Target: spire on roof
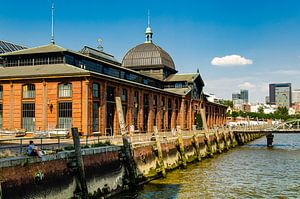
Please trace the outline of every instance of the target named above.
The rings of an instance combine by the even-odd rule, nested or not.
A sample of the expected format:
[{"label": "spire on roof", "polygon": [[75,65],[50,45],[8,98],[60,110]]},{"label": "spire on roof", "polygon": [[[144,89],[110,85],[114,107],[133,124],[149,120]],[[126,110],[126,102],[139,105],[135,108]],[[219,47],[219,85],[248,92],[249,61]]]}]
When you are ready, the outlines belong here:
[{"label": "spire on roof", "polygon": [[54,37],[54,0],[52,0],[52,16],[51,31],[51,42],[50,40],[51,44],[55,44]]},{"label": "spire on roof", "polygon": [[197,73],[199,73],[199,68],[197,68]]},{"label": "spire on roof", "polygon": [[146,34],[146,39],[145,43],[152,43],[152,35],[153,35],[150,25],[150,12],[148,9],[148,25],[146,29],[145,36]]}]

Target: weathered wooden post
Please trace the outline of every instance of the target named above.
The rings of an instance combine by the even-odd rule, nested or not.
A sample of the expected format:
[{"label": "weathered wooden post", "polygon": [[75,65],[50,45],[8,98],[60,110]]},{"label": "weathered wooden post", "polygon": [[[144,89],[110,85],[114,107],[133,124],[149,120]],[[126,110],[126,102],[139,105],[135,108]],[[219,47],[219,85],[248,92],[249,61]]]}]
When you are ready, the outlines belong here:
[{"label": "weathered wooden post", "polygon": [[74,142],[75,154],[77,169],[77,175],[79,183],[80,190],[82,194],[82,198],[87,198],[88,196],[88,190],[86,182],[83,160],[81,152],[80,140],[78,132],[78,128],[73,128],[71,129],[72,133],[73,141]]},{"label": "weathered wooden post", "polygon": [[187,162],[185,154],[184,144],[183,142],[181,128],[180,126],[177,126],[177,135],[178,139],[179,151],[181,155],[182,163],[183,167],[186,168],[187,166]]},{"label": "weathered wooden post", "polygon": [[214,134],[216,145],[217,150],[220,154],[222,151],[220,143],[219,134],[217,129],[214,133]]},{"label": "weathered wooden post", "polygon": [[115,97],[117,112],[119,125],[121,132],[123,144],[123,151],[125,158],[125,165],[127,169],[128,173],[128,176],[130,181],[130,185],[132,189],[136,189],[136,180],[137,176],[135,163],[133,159],[131,142],[127,134],[126,126],[124,118],[122,106],[120,97]]},{"label": "weathered wooden post", "polygon": [[2,190],[1,181],[0,184],[0,199],[3,199]]},{"label": "weathered wooden post", "polygon": [[267,141],[267,145],[268,147],[272,147],[272,146],[274,135],[271,133],[266,135]]},{"label": "weathered wooden post", "polygon": [[205,110],[204,108],[201,108],[200,111],[202,121],[205,137],[205,141],[207,148],[207,152],[208,156],[212,157],[213,155],[211,143],[209,137],[209,135],[207,123],[206,119]]},{"label": "weathered wooden post", "polygon": [[197,160],[200,161],[201,161],[201,156],[200,149],[197,137],[196,130],[196,125],[193,125],[193,139],[194,145],[197,155]]},{"label": "weathered wooden post", "polygon": [[158,153],[158,157],[160,165],[161,171],[163,177],[166,177],[166,173],[163,157],[161,145],[159,136],[157,126],[154,126],[154,129],[155,141]]}]

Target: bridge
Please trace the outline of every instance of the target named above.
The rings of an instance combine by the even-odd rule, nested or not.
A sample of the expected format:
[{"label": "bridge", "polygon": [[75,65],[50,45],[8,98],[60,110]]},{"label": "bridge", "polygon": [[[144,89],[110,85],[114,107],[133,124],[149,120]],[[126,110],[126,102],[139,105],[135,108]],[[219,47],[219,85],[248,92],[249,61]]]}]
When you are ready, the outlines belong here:
[{"label": "bridge", "polygon": [[233,129],[233,132],[238,134],[249,133],[253,133],[257,134],[257,133],[261,134],[265,134],[267,139],[267,146],[272,146],[274,135],[272,134],[300,134],[300,119],[296,119],[298,120],[293,120],[282,123],[275,125],[266,125],[254,126],[250,126],[238,127]]}]

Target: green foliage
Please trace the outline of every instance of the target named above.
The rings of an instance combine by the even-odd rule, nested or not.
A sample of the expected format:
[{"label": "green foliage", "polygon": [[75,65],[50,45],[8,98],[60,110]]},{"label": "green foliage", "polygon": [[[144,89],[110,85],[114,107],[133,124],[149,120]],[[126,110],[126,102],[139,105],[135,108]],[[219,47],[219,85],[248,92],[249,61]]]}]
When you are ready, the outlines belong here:
[{"label": "green foliage", "polygon": [[195,119],[196,128],[199,129],[201,129],[203,126],[201,114],[197,113],[199,114],[196,114]]},{"label": "green foliage", "polygon": [[259,106],[258,109],[258,113],[263,114],[264,112],[264,107],[263,106]]},{"label": "green foliage", "polygon": [[108,146],[112,145],[111,144],[110,140],[106,140],[105,142],[101,142],[97,143],[91,145],[92,148],[97,147]]},{"label": "green foliage", "polygon": [[264,112],[263,107],[259,107],[258,112],[248,112],[238,111],[234,111],[230,114],[231,113],[227,113],[227,116],[231,116],[234,120],[235,119],[239,116],[240,116],[244,118],[250,117],[248,118],[253,120],[260,119],[274,119],[278,120],[280,119],[285,121],[288,120],[296,119],[300,119],[300,115],[299,113],[295,115],[289,115],[288,113],[288,109],[285,107],[279,107],[274,113],[266,114]]},{"label": "green foliage", "polygon": [[231,117],[235,119],[239,116],[239,112],[234,111],[231,113]]},{"label": "green foliage", "polygon": [[225,106],[233,108],[233,101],[229,100],[220,100],[219,103],[225,105]]}]

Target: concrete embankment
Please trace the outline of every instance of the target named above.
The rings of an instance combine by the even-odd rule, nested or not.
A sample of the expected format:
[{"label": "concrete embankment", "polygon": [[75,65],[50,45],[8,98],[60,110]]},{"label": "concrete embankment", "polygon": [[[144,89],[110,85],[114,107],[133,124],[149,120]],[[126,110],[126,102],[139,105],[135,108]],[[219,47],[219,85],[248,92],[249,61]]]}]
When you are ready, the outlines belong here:
[{"label": "concrete embankment", "polygon": [[[166,175],[171,170],[178,168],[184,168],[190,163],[197,161],[201,161],[202,158],[210,157],[234,147],[248,142],[262,136],[258,134],[235,134],[229,131],[224,131],[217,133],[211,133],[207,136],[200,133],[191,133],[191,135],[180,135],[176,137],[169,138],[157,136],[155,141],[142,142],[131,144],[127,151],[122,146],[107,146],[103,147],[82,149],[82,153],[86,176],[86,180],[90,197],[98,198],[115,194],[120,193],[131,188],[135,188],[137,184],[142,184],[152,179]],[[6,158],[0,159],[0,198],[65,198],[80,197],[80,185],[77,178],[77,166],[74,160],[74,151],[61,151],[56,154],[46,155],[41,158],[35,157],[24,157]]]}]

